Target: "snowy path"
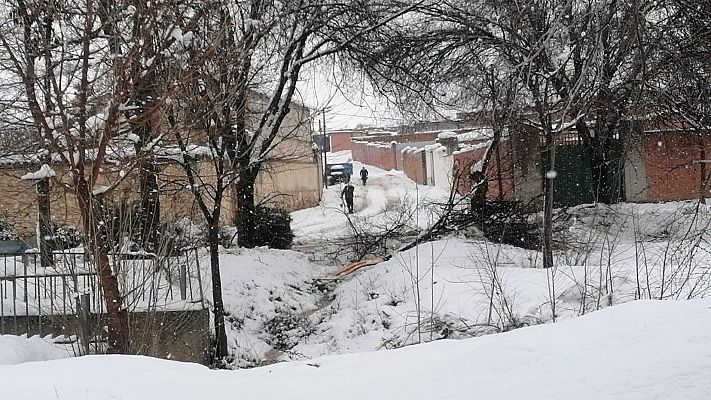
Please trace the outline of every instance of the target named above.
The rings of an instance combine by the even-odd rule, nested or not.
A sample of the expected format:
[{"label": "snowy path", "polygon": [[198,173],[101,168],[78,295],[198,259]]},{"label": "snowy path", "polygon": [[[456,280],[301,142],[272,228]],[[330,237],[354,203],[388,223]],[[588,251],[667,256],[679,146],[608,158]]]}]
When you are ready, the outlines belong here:
[{"label": "snowy path", "polygon": [[[425,227],[430,218],[420,205],[431,202],[442,201],[447,198],[448,193],[444,189],[437,187],[418,185],[407,177],[400,171],[386,171],[366,165],[369,172],[369,178],[365,187],[359,179],[353,178],[352,182],[355,187],[355,196],[354,200],[355,216],[361,218],[370,218],[382,215],[388,210],[396,208],[403,204],[412,207],[417,207],[418,218],[420,225]],[[296,243],[303,243],[347,236],[349,232],[347,217],[340,198],[343,183],[325,190],[320,206],[298,211],[292,213],[292,227],[296,236]],[[354,161],[354,171],[359,171],[363,165]]]}]

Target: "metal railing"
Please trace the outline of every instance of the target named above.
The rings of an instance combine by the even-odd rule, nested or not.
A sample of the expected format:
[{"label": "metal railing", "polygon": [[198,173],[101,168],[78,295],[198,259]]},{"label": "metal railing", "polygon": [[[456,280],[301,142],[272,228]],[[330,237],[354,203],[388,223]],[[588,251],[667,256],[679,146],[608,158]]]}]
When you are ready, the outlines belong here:
[{"label": "metal railing", "polygon": [[[41,326],[44,321],[60,316],[79,315],[80,309],[89,307],[84,312],[103,315],[105,307],[94,264],[87,254],[79,252],[54,252],[51,267],[42,268],[38,253],[16,253],[0,254],[0,333],[17,332],[18,324],[26,324],[28,332],[31,326]],[[148,254],[110,254],[110,264],[118,280],[125,308],[129,311],[180,310],[205,308],[199,250],[193,247],[174,255],[160,256]]]}]

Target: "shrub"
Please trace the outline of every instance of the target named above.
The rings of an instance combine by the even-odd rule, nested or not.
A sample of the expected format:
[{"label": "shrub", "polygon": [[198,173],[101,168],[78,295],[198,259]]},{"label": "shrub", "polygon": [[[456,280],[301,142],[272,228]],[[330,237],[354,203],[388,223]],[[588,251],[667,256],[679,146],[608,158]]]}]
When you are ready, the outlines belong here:
[{"label": "shrub", "polygon": [[220,244],[225,248],[231,248],[236,242],[235,238],[236,238],[237,231],[236,227],[220,227]]},{"label": "shrub", "polygon": [[174,222],[161,224],[161,244],[171,252],[178,251],[187,247],[200,246],[205,244],[206,230],[204,225],[196,223],[188,218],[183,218]]},{"label": "shrub", "polygon": [[288,212],[283,210],[274,208],[259,206],[256,211],[256,225],[254,241],[253,242],[255,246],[266,246],[277,249],[286,249],[291,248],[294,236],[290,226],[292,220]]},{"label": "shrub", "polygon": [[116,248],[123,245],[126,238],[135,243],[140,243],[140,238],[138,234],[138,220],[137,207],[126,202],[122,202],[106,199],[96,205],[95,216],[99,221],[101,228],[99,233],[110,248]]},{"label": "shrub", "polygon": [[313,329],[308,320],[299,316],[291,310],[287,309],[276,309],[276,315],[265,321],[263,326],[263,330],[267,335],[265,341],[277,350],[287,350],[292,348],[298,344],[300,338],[306,337],[312,333]]},{"label": "shrub", "polygon": [[77,247],[81,245],[83,241],[83,234],[80,230],[73,226],[65,226],[54,224],[50,228],[51,232],[51,236],[48,240],[49,248],[56,250],[63,250]]},{"label": "shrub", "polygon": [[10,221],[6,215],[0,213],[0,240],[5,241],[13,241],[20,240],[16,233],[14,228],[14,224]]}]

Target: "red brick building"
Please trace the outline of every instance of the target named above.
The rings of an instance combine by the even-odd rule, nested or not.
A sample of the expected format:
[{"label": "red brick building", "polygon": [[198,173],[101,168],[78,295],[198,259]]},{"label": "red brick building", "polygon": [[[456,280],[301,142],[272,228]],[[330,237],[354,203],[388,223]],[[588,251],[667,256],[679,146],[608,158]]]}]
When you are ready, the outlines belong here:
[{"label": "red brick building", "polygon": [[[703,190],[711,196],[707,184],[711,167],[704,161],[711,158],[711,134],[680,128],[635,131],[634,137],[619,146],[627,148],[619,178],[621,201],[653,202],[686,200],[698,198]],[[469,191],[472,184],[470,176],[472,169],[480,168],[481,162],[489,148],[489,138],[467,139],[467,132],[477,132],[476,127],[446,132],[425,132],[403,135],[380,135],[353,137],[351,143],[354,160],[387,170],[400,169],[414,181],[421,184],[444,186],[455,184],[458,191],[463,194]],[[486,173],[488,184],[488,197],[492,200],[517,200],[523,202],[535,201],[540,198],[543,188],[545,156],[542,137],[535,133],[519,133],[504,137],[492,155]],[[594,202],[597,197],[591,175],[589,154],[574,131],[561,134],[556,138],[556,177],[555,185],[557,205],[562,206]]]}]

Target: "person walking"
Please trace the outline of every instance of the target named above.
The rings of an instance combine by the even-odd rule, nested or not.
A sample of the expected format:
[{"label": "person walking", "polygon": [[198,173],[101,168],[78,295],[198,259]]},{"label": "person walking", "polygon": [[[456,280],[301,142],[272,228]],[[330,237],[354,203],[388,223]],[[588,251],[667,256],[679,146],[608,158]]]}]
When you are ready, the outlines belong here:
[{"label": "person walking", "polygon": [[342,201],[345,198],[346,205],[348,210],[348,213],[351,214],[354,212],[353,210],[354,188],[353,184],[347,183],[345,187],[343,189],[341,193],[341,197]]},{"label": "person walking", "polygon": [[361,167],[363,168],[360,171],[360,176],[364,186],[366,185],[366,182],[368,178],[368,171],[365,167]]}]

